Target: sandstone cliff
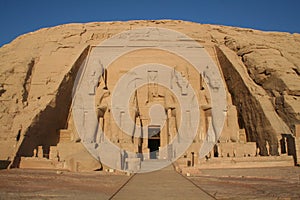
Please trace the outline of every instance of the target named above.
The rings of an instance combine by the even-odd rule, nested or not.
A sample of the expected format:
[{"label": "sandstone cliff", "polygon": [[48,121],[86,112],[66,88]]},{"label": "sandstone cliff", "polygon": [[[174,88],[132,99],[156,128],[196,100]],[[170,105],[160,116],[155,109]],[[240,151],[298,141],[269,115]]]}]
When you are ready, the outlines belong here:
[{"label": "sandstone cliff", "polygon": [[112,36],[123,31],[146,26],[168,28],[184,33],[203,45],[219,64],[224,76],[228,89],[232,96],[233,102],[237,107],[240,128],[245,128],[248,141],[256,141],[260,149],[260,155],[267,155],[266,142],[270,147],[270,152],[273,156],[278,154],[278,139],[282,133],[293,133],[295,124],[300,123],[300,34],[280,33],[213,25],[205,25],[182,21],[162,20],[156,21],[101,22],[82,24],[68,24],[50,28],[46,28],[20,36],[10,43],[0,48],[0,122],[1,126],[0,137],[0,160],[13,160],[16,155],[23,156],[32,156],[33,145],[40,144],[56,145],[58,141],[58,130],[66,127],[71,99],[71,89],[79,66],[85,56],[90,45],[95,45]]}]

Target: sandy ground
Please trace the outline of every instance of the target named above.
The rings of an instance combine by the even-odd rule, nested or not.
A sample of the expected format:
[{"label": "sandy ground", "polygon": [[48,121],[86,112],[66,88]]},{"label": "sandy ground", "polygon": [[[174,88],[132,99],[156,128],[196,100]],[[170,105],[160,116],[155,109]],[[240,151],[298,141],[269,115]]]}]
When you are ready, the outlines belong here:
[{"label": "sandy ground", "polygon": [[291,199],[300,200],[300,167],[275,167],[273,168],[262,168],[240,169],[210,169],[200,171],[199,175],[190,177],[188,178],[191,180],[207,192],[208,192],[217,199],[228,199],[233,200],[248,199],[275,200],[279,199],[286,200]]},{"label": "sandy ground", "polygon": [[[28,199],[32,200],[43,199],[51,200],[62,199],[72,200],[83,199],[87,200],[94,199],[100,200],[103,199],[109,199],[129,178],[129,176],[123,175],[105,174],[102,172],[78,173],[67,172],[57,173],[57,171],[43,170],[35,170],[14,169],[10,170],[0,170],[0,177],[1,182],[0,187],[0,200],[14,199]],[[232,200],[239,199],[259,199],[263,200],[276,199],[296,199],[300,199],[300,167],[276,167],[272,168],[231,169],[210,169],[202,170],[196,175],[187,177],[203,190],[213,195],[217,199],[228,199]]]},{"label": "sandy ground", "polygon": [[78,173],[44,170],[35,170],[13,169],[11,170],[0,170],[0,177],[1,182],[0,189],[0,200],[14,199],[25,199],[36,200],[45,199],[53,200],[60,199],[73,200],[82,199],[86,200],[101,199],[107,199],[130,178],[129,176],[123,175],[106,175],[101,172]]}]

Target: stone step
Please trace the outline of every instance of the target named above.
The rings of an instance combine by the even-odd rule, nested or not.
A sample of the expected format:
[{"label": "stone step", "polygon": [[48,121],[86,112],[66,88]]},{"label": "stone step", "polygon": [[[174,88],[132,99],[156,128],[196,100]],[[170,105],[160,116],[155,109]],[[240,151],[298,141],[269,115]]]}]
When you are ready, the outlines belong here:
[{"label": "stone step", "polygon": [[201,169],[218,168],[242,168],[263,167],[269,167],[290,166],[294,166],[294,161],[293,156],[282,155],[280,156],[268,156],[248,157],[232,158],[228,157],[224,158],[213,158],[206,161],[201,161],[199,165],[197,167]]},{"label": "stone step", "polygon": [[45,158],[27,157],[22,157],[21,159],[19,168],[24,169],[62,169],[64,164],[63,162],[53,161]]},{"label": "stone step", "polygon": [[145,160],[141,162],[141,168],[139,172],[140,173],[155,171],[165,168],[168,166],[169,166],[173,163],[171,161],[160,159],[148,159],[150,160]]}]

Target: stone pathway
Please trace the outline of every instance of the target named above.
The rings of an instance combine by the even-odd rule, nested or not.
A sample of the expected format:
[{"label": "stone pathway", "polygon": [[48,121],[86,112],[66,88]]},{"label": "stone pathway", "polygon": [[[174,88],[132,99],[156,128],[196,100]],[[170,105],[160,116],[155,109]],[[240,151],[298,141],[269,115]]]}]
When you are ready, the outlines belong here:
[{"label": "stone pathway", "polygon": [[191,200],[196,199],[203,199],[207,200],[211,199],[215,199],[207,193],[200,188],[195,185],[190,181],[186,178],[181,175],[174,170],[172,165],[171,165],[161,170],[147,173],[140,173],[133,176],[124,187],[121,188],[111,199],[115,200],[138,199],[173,199],[171,200],[178,199],[187,199]]}]

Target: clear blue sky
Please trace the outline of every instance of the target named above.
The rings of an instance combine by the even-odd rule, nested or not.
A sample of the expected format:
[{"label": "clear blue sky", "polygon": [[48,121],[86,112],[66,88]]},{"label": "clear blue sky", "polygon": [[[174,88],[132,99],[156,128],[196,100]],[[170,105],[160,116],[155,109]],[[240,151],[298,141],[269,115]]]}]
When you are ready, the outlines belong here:
[{"label": "clear blue sky", "polygon": [[37,30],[44,27],[49,27],[61,24],[77,22],[81,23],[95,21],[113,21],[117,20],[122,21],[138,19],[179,19],[202,23],[217,24],[244,27],[270,31],[282,31],[294,33],[295,32],[300,33],[300,0],[197,0],[160,0],[126,0],[87,0],[83,1],[75,0],[0,0],[0,21],[1,25],[0,46],[9,42],[18,36],[25,33]]}]

